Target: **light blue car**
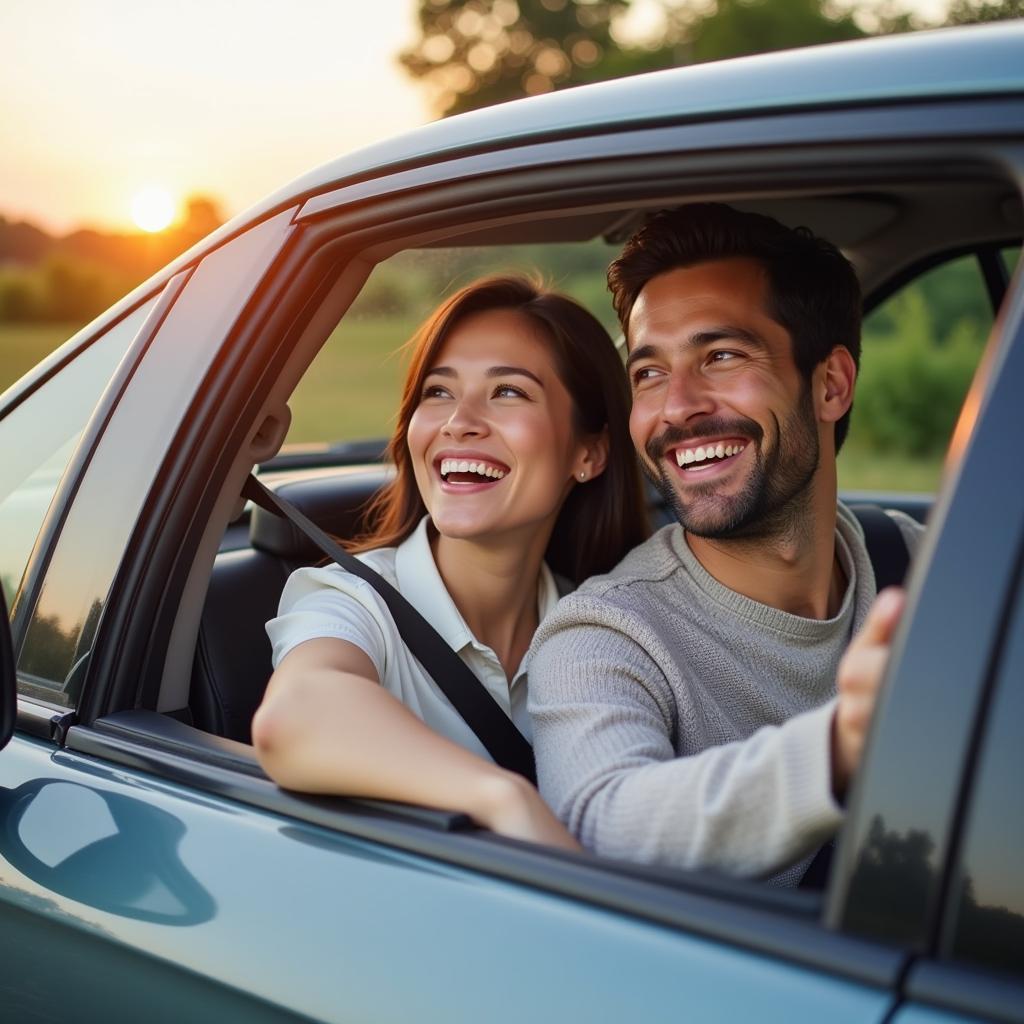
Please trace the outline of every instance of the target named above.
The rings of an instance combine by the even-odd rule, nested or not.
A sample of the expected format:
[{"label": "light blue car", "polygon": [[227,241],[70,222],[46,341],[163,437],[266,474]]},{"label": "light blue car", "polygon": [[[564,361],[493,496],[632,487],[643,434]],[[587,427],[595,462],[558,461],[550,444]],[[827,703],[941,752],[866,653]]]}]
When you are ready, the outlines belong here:
[{"label": "light blue car", "polygon": [[[13,1024],[38,1021],[435,1021],[440,1022],[811,1021],[908,1024],[984,1019],[1024,1021],[1024,581],[1024,278],[1010,275],[1024,228],[1024,22],[824,47],[688,68],[556,93],[450,119],[340,159],[307,175],[218,231],[84,329],[0,398],[0,569],[11,632],[0,631],[0,683],[12,736],[0,755],[0,1018]],[[614,251],[648,211],[710,197],[807,225],[844,247],[860,272],[869,310],[881,309],[947,266],[967,267],[992,333],[953,437],[939,494],[887,499],[929,521],[890,675],[825,891],[794,890],[552,851],[479,831],[464,817],[419,808],[287,794],[262,775],[246,739],[270,666],[264,627],[289,570],[320,557],[278,520],[240,508],[239,492],[251,468],[336,533],[354,530],[360,504],[387,476],[376,446],[353,433],[315,451],[277,451],[315,355],[333,350],[339,409],[356,409],[370,378],[359,311],[399,267],[422,264],[440,282],[451,267],[484,265],[492,248],[523,245],[528,259]],[[597,273],[591,304],[605,301]]]}]

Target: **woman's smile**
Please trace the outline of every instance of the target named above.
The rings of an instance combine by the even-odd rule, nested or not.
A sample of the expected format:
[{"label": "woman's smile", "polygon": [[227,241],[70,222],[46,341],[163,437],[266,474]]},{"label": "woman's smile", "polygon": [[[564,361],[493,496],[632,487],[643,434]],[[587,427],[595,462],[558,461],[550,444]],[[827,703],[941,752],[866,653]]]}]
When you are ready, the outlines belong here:
[{"label": "woman's smile", "polygon": [[442,485],[454,491],[462,491],[479,485],[485,488],[493,485],[508,476],[510,470],[507,465],[485,454],[472,450],[461,451],[456,449],[439,453],[434,459],[434,465],[442,481]]}]

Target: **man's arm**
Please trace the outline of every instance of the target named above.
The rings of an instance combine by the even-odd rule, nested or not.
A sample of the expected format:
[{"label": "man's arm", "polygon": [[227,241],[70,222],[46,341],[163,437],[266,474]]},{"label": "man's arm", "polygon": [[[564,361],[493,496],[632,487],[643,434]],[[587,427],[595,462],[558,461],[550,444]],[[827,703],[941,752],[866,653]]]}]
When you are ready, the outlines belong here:
[{"label": "man's arm", "polygon": [[582,844],[604,855],[754,877],[778,872],[814,850],[834,832],[841,820],[840,800],[857,767],[903,603],[902,590],[883,591],[840,664],[837,677],[839,698],[775,727],[764,727],[745,740],[714,746],[692,756],[676,757],[673,733],[699,723],[700,707],[679,707],[657,660],[631,637],[642,631],[624,621],[622,632],[592,621],[570,623],[549,635],[531,662],[531,702],[540,785],[544,796]]},{"label": "man's arm", "polygon": [[831,727],[834,702],[775,727],[765,727],[746,740],[711,747],[693,756],[676,757],[673,732],[699,727],[702,708],[679,706],[657,661],[630,637],[640,632],[623,620],[619,631],[594,622],[572,625],[548,635],[530,665],[531,708],[541,792],[582,845],[604,855],[693,869],[706,868],[749,877],[773,874],[810,853],[836,829],[842,817],[830,788]]}]

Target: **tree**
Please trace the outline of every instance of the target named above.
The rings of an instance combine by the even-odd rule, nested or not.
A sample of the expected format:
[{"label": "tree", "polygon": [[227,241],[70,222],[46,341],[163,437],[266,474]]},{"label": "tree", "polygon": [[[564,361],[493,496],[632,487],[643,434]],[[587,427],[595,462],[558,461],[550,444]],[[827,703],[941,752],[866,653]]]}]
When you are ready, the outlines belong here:
[{"label": "tree", "polygon": [[850,13],[829,14],[820,0],[718,0],[712,12],[707,14],[694,14],[693,9],[684,6],[676,11],[675,18],[682,22],[681,33],[685,38],[689,61],[700,62],[858,38],[866,34],[856,25]]},{"label": "tree", "polygon": [[526,95],[543,93],[558,88],[668,66],[675,62],[671,51],[638,47],[630,49],[616,41],[614,29],[627,10],[630,0],[420,0],[419,19],[422,38],[398,57],[411,76],[423,80],[433,92],[434,104],[440,115],[453,114]]},{"label": "tree", "polygon": [[1024,0],[953,0],[947,13],[946,24],[957,25],[1005,20],[1024,17]]}]

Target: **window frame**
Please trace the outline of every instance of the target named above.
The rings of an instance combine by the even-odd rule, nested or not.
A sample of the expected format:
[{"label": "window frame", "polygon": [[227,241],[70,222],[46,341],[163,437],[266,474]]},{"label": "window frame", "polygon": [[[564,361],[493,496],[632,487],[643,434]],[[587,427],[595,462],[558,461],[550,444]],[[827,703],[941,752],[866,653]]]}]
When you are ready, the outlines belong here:
[{"label": "window frame", "polygon": [[19,657],[28,623],[29,611],[35,604],[41,579],[46,570],[55,540],[59,533],[82,476],[113,409],[131,378],[180,288],[180,284],[172,281],[164,287],[145,294],[114,318],[107,321],[80,343],[73,339],[74,348],[66,354],[59,350],[60,357],[31,375],[30,385],[19,390],[16,400],[3,409],[2,419],[20,407],[60,373],[73,369],[76,358],[120,325],[139,308],[154,300],[155,304],[128,345],[113,374],[101,393],[76,447],[64,470],[38,534],[11,611],[11,627],[15,660]]},{"label": "window frame", "polygon": [[[725,183],[714,173],[717,157],[701,158],[666,184],[657,177],[677,158],[659,154],[618,157],[635,132],[609,133],[602,143],[611,154],[602,164],[587,163],[586,181],[574,183],[573,140],[550,144],[563,161],[561,168],[537,167],[539,194],[524,202],[526,168],[519,175],[497,174],[453,183],[445,182],[443,164],[430,170],[433,186],[359,203],[352,209],[311,209],[262,290],[242,316],[217,374],[209,379],[195,405],[191,433],[179,437],[147,519],[132,538],[136,550],[145,552],[121,579],[116,620],[103,637],[95,669],[110,685],[87,689],[80,724],[67,731],[67,748],[355,835],[520,881],[526,885],[617,908],[738,945],[766,943],[763,950],[892,990],[909,962],[907,949],[849,935],[837,918],[798,923],[799,912],[764,911],[764,928],[751,924],[748,890],[741,884],[684,879],[652,869],[590,864],[485,835],[434,832],[348,800],[317,801],[280,793],[239,765],[219,764],[203,735],[181,734],[175,739],[160,738],[161,721],[141,719],[129,729],[117,727],[129,707],[154,707],[176,602],[227,471],[231,445],[240,442],[294,344],[344,266],[366,250],[384,252],[402,239],[449,231],[453,222],[468,224],[506,217],[525,206],[535,211],[564,204],[567,183],[579,202],[608,193],[609,184],[599,184],[601,172],[622,183],[642,172],[634,193],[641,197],[686,189],[694,195],[740,189],[751,180],[823,183],[840,179],[844,185],[879,174],[882,161],[897,157],[924,177],[942,148],[895,137],[910,124],[918,134],[989,132],[992,126],[951,127],[943,103],[928,106],[928,124],[920,124],[921,104],[888,107],[884,133],[839,146],[805,134],[802,144],[749,149],[742,173]],[[988,141],[964,144],[988,167],[1001,146]],[[666,907],[668,891],[683,893],[688,915]],[[186,477],[183,466],[197,460],[212,471]],[[146,590],[143,573],[162,581],[163,596]],[[738,906],[734,931],[721,923],[732,903]],[[130,624],[141,619],[155,628],[131,635]],[[855,118],[863,134],[877,111]],[[744,119],[733,123],[734,138],[742,138]],[[794,949],[782,952],[787,934],[793,937]],[[975,105],[954,104],[960,116]],[[618,877],[627,896],[614,895]],[[813,173],[800,165],[812,155]],[[809,117],[803,129],[821,122]]]}]

